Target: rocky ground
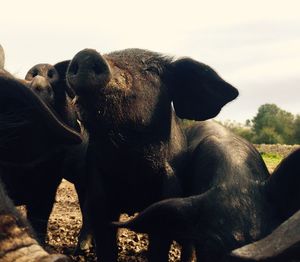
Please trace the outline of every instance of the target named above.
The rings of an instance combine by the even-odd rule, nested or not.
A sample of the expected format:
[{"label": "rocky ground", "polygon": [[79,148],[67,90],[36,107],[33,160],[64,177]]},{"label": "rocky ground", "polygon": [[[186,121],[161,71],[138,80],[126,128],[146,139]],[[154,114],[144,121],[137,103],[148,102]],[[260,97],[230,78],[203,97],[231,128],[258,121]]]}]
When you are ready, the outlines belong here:
[{"label": "rocky ground", "polygon": [[287,145],[269,144],[261,144],[259,145],[255,145],[259,152],[262,153],[270,153],[279,155],[283,157],[287,156],[290,153],[300,147],[300,145]]},{"label": "rocky ground", "polygon": [[[76,193],[72,184],[64,180],[58,189],[55,206],[50,219],[48,234],[49,241],[48,239],[49,248],[61,253],[70,254],[76,245],[77,237],[81,224],[81,216]],[[119,262],[142,262],[146,261],[145,254],[148,245],[147,236],[142,234],[137,234],[127,230],[120,230],[118,239],[119,251]],[[260,152],[270,152],[285,155],[294,150],[297,146],[259,145],[258,148]],[[170,253],[170,262],[179,261],[180,253],[179,247],[175,244],[174,244]],[[95,261],[95,255],[92,253],[88,253],[84,256],[71,256],[74,261]],[[122,219],[126,219],[125,215]]]},{"label": "rocky ground", "polygon": [[[71,254],[77,243],[77,236],[81,226],[81,214],[76,193],[73,185],[64,179],[57,191],[56,201],[50,220],[48,227],[48,247],[50,251],[54,250],[61,253]],[[141,234],[137,234],[131,231],[125,229],[121,229],[118,234],[119,262],[142,262],[147,261],[145,257],[145,253],[147,249],[148,241],[147,235]],[[94,253],[86,253],[88,254],[76,256],[69,256],[75,261],[96,261]],[[174,262],[179,261],[180,253],[179,247],[174,242],[174,244],[170,253],[170,261]],[[128,219],[127,215],[123,215],[120,219]]]}]

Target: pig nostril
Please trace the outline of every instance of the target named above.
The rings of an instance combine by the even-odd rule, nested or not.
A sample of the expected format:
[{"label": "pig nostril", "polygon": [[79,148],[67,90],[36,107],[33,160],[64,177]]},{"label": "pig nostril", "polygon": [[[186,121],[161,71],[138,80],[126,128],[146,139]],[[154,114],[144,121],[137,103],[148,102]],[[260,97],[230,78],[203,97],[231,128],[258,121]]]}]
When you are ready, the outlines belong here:
[{"label": "pig nostril", "polygon": [[37,71],[33,71],[32,74],[32,78],[33,78],[38,75],[38,72]]},{"label": "pig nostril", "polygon": [[97,65],[94,65],[92,69],[95,73],[95,74],[99,75],[99,74],[103,73],[103,68],[100,66],[96,64]]},{"label": "pig nostril", "polygon": [[54,74],[54,71],[53,70],[49,70],[47,74],[47,75],[49,78],[53,78]]}]

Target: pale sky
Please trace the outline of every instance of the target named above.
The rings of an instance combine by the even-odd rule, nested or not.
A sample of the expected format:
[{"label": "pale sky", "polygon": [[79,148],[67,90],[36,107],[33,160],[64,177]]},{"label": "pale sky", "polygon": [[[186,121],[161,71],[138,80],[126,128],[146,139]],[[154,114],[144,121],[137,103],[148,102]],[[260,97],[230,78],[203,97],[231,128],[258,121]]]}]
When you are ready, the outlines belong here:
[{"label": "pale sky", "polygon": [[74,1],[54,0],[50,1],[20,0],[9,0],[1,2],[0,31],[0,41],[6,52],[6,69],[22,78],[29,68],[38,63],[54,63],[71,58],[83,48],[95,48],[101,53],[133,47],[148,49],[177,57],[188,56],[211,66],[226,80],[239,89],[240,93],[239,98],[224,108],[218,118],[222,120],[229,119],[241,122],[253,118],[259,106],[265,103],[275,103],[283,109],[295,114],[300,114],[300,0],[275,1],[263,0],[246,1],[242,0],[197,0],[193,1],[159,0],[144,1],[140,0],[107,1],[95,0]]}]

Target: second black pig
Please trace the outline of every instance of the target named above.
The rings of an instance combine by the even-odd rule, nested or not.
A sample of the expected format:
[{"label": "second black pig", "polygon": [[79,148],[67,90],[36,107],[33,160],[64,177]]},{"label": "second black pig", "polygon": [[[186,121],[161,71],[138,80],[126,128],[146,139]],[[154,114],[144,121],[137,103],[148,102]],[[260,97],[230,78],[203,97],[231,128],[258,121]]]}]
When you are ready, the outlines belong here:
[{"label": "second black pig", "polygon": [[[61,110],[53,110],[52,104],[47,101],[46,96],[36,95],[33,92],[25,91],[24,81],[19,81],[10,76],[11,80],[7,81],[3,80],[2,89],[0,95],[4,112],[11,110],[10,114],[5,114],[18,119],[25,119],[24,126],[16,127],[6,127],[7,123],[10,123],[11,119],[5,120],[2,127],[3,135],[7,136],[7,142],[13,150],[5,150],[1,155],[1,166],[4,171],[2,177],[9,194],[16,204],[27,204],[28,217],[41,241],[44,241],[46,234],[48,219],[51,212],[55,197],[56,190],[64,174],[64,170],[70,171],[68,174],[74,175],[83,161],[78,161],[84,157],[84,143],[76,145],[67,142],[69,138],[61,139],[59,142],[54,140],[47,129],[47,117],[41,116],[38,123],[35,119],[35,114],[39,114],[38,110],[42,110],[48,114],[56,117],[55,121],[59,121],[70,130],[75,133],[79,131],[79,127],[76,118],[75,111],[69,110],[66,98],[64,94],[65,90],[59,90],[61,100]],[[35,86],[50,87],[54,86],[55,82],[51,82],[41,77],[40,76],[39,81],[31,81]],[[17,97],[18,93],[26,93],[20,100],[16,106],[9,98],[9,90],[12,98]],[[69,162],[74,159],[73,163],[76,163],[76,167],[66,168],[66,154]],[[35,107],[34,103],[39,103],[45,108]],[[68,149],[73,148],[72,153],[67,154]],[[53,67],[53,74],[55,75],[55,70]],[[8,73],[3,77],[7,78]],[[32,123],[28,121],[32,118]]]},{"label": "second black pig", "polygon": [[[55,159],[49,159],[49,164],[57,167],[56,172],[51,176],[55,176],[55,179],[61,180],[63,177],[74,184],[79,198],[80,205],[82,208],[85,196],[86,175],[85,177],[85,157],[88,141],[88,137],[85,131],[79,124],[75,108],[72,99],[74,96],[73,92],[68,86],[65,79],[67,68],[71,60],[67,60],[56,64],[53,66],[49,64],[38,64],[32,67],[25,76],[25,80],[29,81],[28,86],[33,91],[46,103],[54,110],[64,123],[81,133],[84,140],[81,145],[72,146],[66,146],[64,149],[63,167],[56,164]],[[82,233],[79,239],[79,244],[78,248],[84,249],[90,248],[90,243],[87,242],[86,231],[89,231],[86,227],[86,223],[84,223]],[[56,190],[56,185],[53,184],[53,190]],[[85,214],[82,214],[85,222]]]}]

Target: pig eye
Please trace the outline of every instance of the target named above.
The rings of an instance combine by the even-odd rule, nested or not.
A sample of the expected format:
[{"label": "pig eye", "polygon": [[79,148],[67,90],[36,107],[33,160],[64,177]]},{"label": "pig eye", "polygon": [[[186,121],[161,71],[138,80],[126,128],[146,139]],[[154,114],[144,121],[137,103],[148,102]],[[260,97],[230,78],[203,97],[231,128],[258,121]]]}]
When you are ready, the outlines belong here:
[{"label": "pig eye", "polygon": [[92,69],[93,69],[94,72],[98,75],[102,73],[101,67],[99,65],[95,64]]}]

